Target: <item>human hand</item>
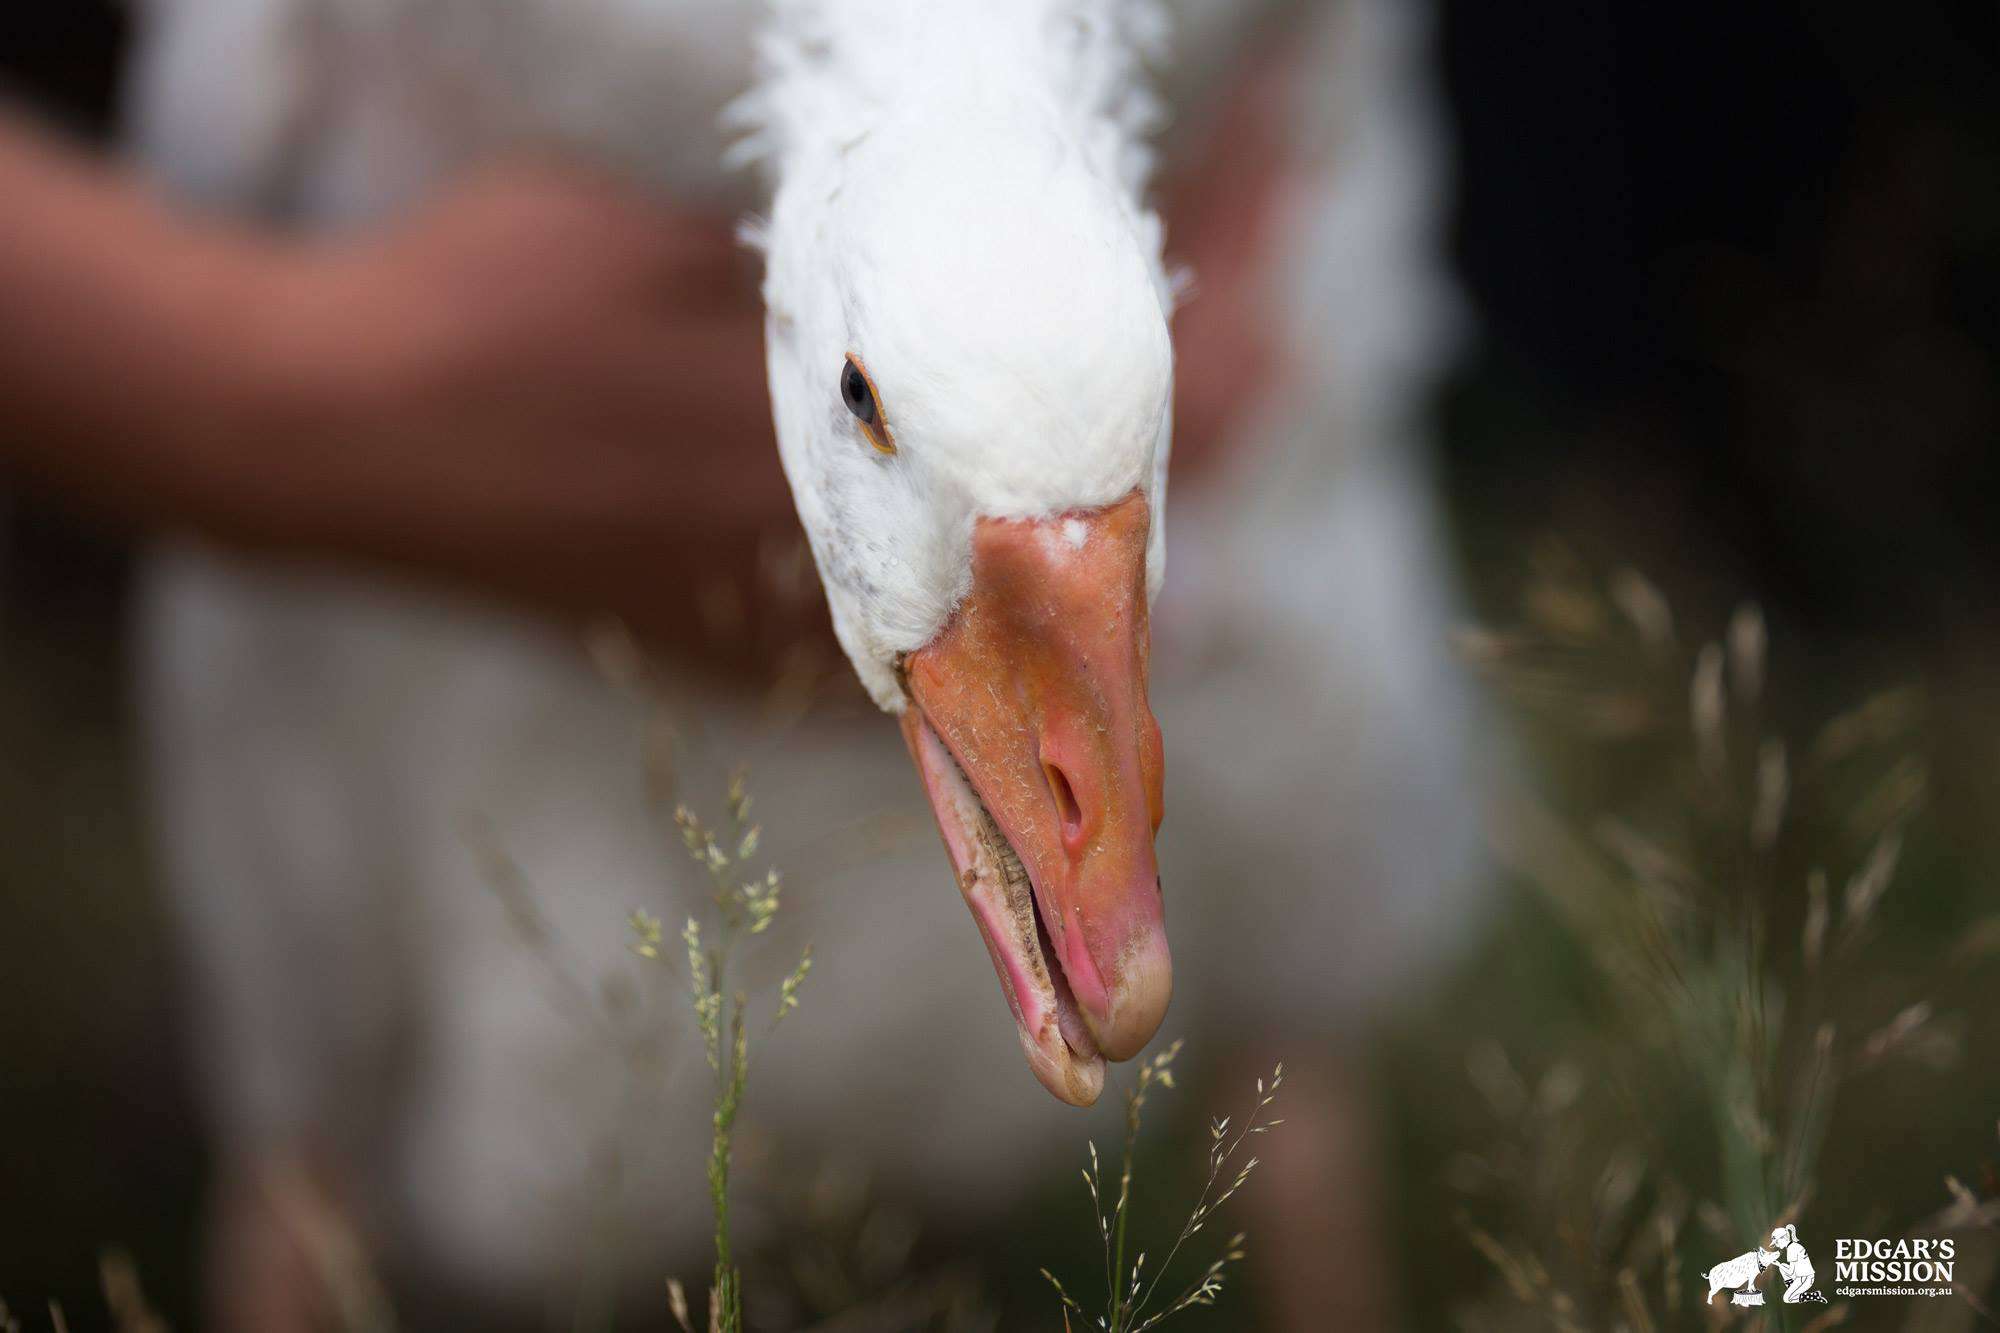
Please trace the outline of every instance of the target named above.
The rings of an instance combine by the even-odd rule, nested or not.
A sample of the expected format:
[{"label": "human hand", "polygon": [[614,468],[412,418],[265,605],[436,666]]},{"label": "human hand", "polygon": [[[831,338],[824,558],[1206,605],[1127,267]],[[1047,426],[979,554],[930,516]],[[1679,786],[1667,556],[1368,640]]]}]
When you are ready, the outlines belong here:
[{"label": "human hand", "polygon": [[738,249],[727,222],[672,214],[582,171],[520,162],[488,170],[452,187],[394,231],[274,254],[247,280],[246,329],[224,332],[244,349],[248,440],[210,471],[214,529],[256,544],[366,558],[489,588],[579,615],[614,613],[647,637],[690,644],[705,640],[699,609],[719,581],[735,584],[734,605],[755,607],[743,586],[762,541],[795,539],[796,529],[770,426],[754,261]]}]

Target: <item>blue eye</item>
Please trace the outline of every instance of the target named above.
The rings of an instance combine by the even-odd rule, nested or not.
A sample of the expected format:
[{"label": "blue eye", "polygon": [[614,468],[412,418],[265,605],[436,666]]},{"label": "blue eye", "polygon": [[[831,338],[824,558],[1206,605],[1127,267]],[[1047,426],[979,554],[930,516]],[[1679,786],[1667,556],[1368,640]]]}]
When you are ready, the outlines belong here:
[{"label": "blue eye", "polygon": [[858,359],[851,354],[844,361],[840,379],[840,389],[843,402],[860,425],[863,433],[875,449],[885,454],[895,454],[896,448],[883,417],[872,382]]}]

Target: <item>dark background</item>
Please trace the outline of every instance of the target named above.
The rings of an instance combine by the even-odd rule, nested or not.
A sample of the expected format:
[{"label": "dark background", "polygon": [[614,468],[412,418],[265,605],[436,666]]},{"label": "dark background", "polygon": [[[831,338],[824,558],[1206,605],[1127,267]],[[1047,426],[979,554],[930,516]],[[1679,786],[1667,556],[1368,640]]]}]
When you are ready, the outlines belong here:
[{"label": "dark background", "polygon": [[[1438,400],[1437,463],[1470,603],[1481,611],[1510,595],[1527,546],[1553,532],[1589,559],[1642,567],[1681,601],[1717,607],[1753,594],[1768,610],[1779,650],[1846,683],[1914,673],[1968,721],[1940,730],[1937,793],[1948,850],[1973,864],[1998,865],[1988,812],[1999,810],[1995,671],[2000,311],[2000,5],[1759,0],[1515,5],[1445,3],[1441,53],[1459,148],[1455,257],[1481,326],[1476,346]],[[73,1310],[93,1310],[99,1250],[121,1244],[136,1254],[160,1305],[180,1328],[191,1324],[202,1145],[178,1042],[172,957],[149,896],[132,786],[130,717],[122,657],[128,540],[23,499],[11,503],[0,564],[0,1294],[62,1297]],[[0,15],[0,81],[16,96],[93,137],[107,132],[125,24],[118,8],[94,0],[20,3]]]},{"label": "dark background", "polygon": [[1575,503],[1615,529],[1637,529],[1672,547],[1701,541],[1800,629],[1833,642],[1924,637],[1990,620],[1994,545],[1987,513],[1996,478],[1995,352],[2000,348],[2000,55],[2000,8],[1978,4],[1692,3],[1658,5],[1446,6],[1444,57],[1457,119],[1462,200],[1455,237],[1461,273],[1486,323],[1481,363],[1449,399],[1444,447],[1454,492],[1506,488],[1500,509]]}]

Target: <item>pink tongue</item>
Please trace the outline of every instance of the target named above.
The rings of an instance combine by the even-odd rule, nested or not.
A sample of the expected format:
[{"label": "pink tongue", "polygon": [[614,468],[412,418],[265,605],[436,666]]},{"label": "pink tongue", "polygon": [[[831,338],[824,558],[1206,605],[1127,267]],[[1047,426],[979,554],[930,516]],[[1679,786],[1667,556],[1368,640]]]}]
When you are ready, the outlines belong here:
[{"label": "pink tongue", "polygon": [[1038,941],[1054,991],[1059,1030],[1067,1045],[1079,1056],[1087,1060],[1098,1056],[1098,1049],[1077,1004],[1065,973],[1057,961],[1046,927],[1038,911],[1036,917]]},{"label": "pink tongue", "polygon": [[1070,993],[1067,981],[1058,977],[1056,982],[1057,998],[1057,1014],[1060,1032],[1068,1046],[1081,1058],[1087,1060],[1097,1057],[1099,1052],[1084,1020]]}]

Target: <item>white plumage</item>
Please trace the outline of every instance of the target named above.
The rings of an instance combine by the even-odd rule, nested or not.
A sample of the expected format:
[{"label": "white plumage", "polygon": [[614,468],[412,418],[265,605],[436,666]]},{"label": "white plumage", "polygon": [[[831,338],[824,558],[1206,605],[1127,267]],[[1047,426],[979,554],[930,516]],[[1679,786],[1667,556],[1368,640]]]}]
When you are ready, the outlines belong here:
[{"label": "white plumage", "polygon": [[[900,2],[780,5],[761,42],[758,85],[732,112],[750,131],[739,156],[763,163],[773,191],[769,222],[756,230],[766,257],[767,354],[781,451],[826,586],[837,632],[874,698],[889,711],[904,707],[893,661],[932,640],[965,590],[974,515],[1035,516],[1106,503],[1151,484],[1167,439],[1171,368],[1160,222],[1140,199],[1151,154],[1140,134],[1153,121],[1134,43],[1142,7],[1057,0],[1007,5]],[[909,446],[890,459],[859,450],[828,386],[850,350],[872,368],[886,414]],[[1155,588],[1164,524],[1153,526]]]},{"label": "white plumage", "polygon": [[[962,588],[968,516],[1102,501],[1164,476],[1169,366],[1160,226],[1144,204],[1157,102],[1140,71],[1165,48],[1166,12],[1144,4],[780,0],[753,52],[753,7],[730,0],[153,0],[133,104],[141,156],[185,197],[329,228],[382,218],[461,165],[523,139],[560,143],[696,205],[762,211],[772,390],[786,464],[845,645],[878,703],[900,706],[888,662],[933,634]],[[588,1165],[606,1141],[624,1143],[625,1210],[647,1260],[698,1243],[703,1078],[687,1078],[678,995],[644,992],[630,1031],[667,1035],[669,1050],[639,1084],[618,1041],[590,1037],[549,1000],[546,963],[522,950],[461,837],[469,812],[488,818],[537,883],[580,968],[620,972],[624,913],[657,897],[664,855],[636,793],[640,720],[560,635],[529,621],[321,571],[258,566],[181,546],[153,562],[146,613],[156,799],[168,868],[201,974],[217,1116],[236,1152],[329,1140],[351,1161],[368,1231],[409,1258],[484,1286],[536,1290],[574,1268],[602,1189]],[[1182,981],[1168,1029],[1354,1011],[1430,956],[1457,916],[1472,826],[1463,777],[1464,701],[1441,644],[1448,599],[1413,449],[1415,404],[1445,345],[1451,304],[1434,255],[1438,152],[1421,77],[1421,11],[1389,0],[1355,0],[1299,22],[1314,78],[1299,108],[1277,309],[1304,374],[1245,412],[1233,455],[1206,490],[1175,501],[1175,572],[1159,605],[1154,701],[1171,742],[1162,848]],[[752,759],[773,855],[817,856],[887,810],[907,833],[847,871],[798,875],[820,966],[798,1027],[758,1070],[754,1107],[783,1143],[863,1156],[914,1194],[1002,1207],[1032,1176],[1012,1165],[1074,1149],[1082,1125],[1027,1081],[893,731],[879,718],[813,720],[768,752],[748,702],[681,683],[715,766]],[[1172,92],[1185,109],[1241,54],[1251,6],[1180,6]],[[859,346],[909,447],[888,459],[854,448],[833,389],[842,354]],[[960,224],[944,236],[908,230],[917,197]],[[722,162],[730,147],[775,186],[767,198]]]}]

